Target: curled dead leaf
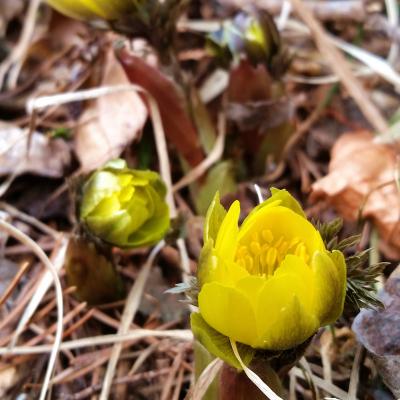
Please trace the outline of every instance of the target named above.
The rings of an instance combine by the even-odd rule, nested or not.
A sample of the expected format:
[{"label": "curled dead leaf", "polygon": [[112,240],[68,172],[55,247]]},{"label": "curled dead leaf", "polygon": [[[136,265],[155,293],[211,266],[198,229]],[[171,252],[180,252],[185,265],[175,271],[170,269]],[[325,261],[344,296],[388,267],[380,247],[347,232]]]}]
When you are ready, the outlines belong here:
[{"label": "curled dead leaf", "polygon": [[[140,96],[134,90],[112,93],[98,98],[82,115],[80,119],[80,125],[77,132],[75,142],[75,151],[81,164],[83,171],[88,172],[99,167],[109,160],[118,157],[127,145],[137,138],[147,119],[148,114],[146,106]],[[106,56],[103,79],[100,85],[104,86],[129,85],[130,83],[122,67],[116,58],[113,50],[109,49]]]},{"label": "curled dead leaf", "polygon": [[356,220],[360,215],[365,218],[370,218],[376,226],[382,239],[384,240],[392,255],[400,256],[400,195],[395,180],[398,167],[397,154],[393,147],[373,142],[374,136],[365,130],[346,134],[340,137],[332,149],[328,175],[313,184],[312,199],[326,199],[346,220]]}]

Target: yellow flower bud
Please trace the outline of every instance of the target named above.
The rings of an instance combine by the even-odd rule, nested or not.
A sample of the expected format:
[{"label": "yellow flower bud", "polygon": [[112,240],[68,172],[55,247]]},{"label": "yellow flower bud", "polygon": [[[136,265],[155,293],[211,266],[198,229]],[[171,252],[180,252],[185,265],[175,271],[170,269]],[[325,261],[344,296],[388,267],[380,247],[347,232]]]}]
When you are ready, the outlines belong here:
[{"label": "yellow flower bud", "polygon": [[312,336],[320,327],[334,322],[342,314],[346,289],[346,267],[343,254],[338,251],[329,252],[326,248],[319,232],[306,218],[301,206],[287,191],[272,189],[272,196],[253,210],[238,228],[238,222],[240,207],[238,200],[232,204],[228,212],[222,207],[217,194],[208,211],[204,233],[204,247],[200,258],[198,276],[200,287],[198,302],[200,315],[211,328],[232,340],[248,345],[256,349],[287,350],[299,345]]},{"label": "yellow flower bud", "polygon": [[63,14],[76,19],[86,20],[87,21],[96,19],[113,20],[120,18],[126,13],[134,9],[134,1],[130,0],[46,0],[50,5]]},{"label": "yellow flower bud", "polygon": [[157,172],[128,169],[125,160],[117,159],[107,164],[92,175],[83,187],[83,193],[80,211],[80,218],[92,234],[113,245],[121,247],[134,247],[150,245],[162,239],[169,228],[169,210],[165,201],[166,189]]}]

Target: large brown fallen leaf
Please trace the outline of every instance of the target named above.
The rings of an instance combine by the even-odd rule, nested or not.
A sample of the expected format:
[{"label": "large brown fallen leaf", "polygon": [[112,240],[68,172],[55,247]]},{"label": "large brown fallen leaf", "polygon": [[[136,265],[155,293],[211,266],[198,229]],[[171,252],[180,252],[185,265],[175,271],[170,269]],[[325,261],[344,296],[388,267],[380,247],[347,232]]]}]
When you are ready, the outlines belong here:
[{"label": "large brown fallen leaf", "polygon": [[[81,124],[76,134],[75,145],[75,151],[81,164],[83,171],[88,172],[100,166],[109,160],[118,157],[127,145],[137,138],[147,119],[148,114],[146,106],[139,95],[134,90],[130,91],[118,92],[100,97],[83,113],[80,120]],[[123,69],[114,54],[113,50],[109,49],[107,55],[101,86],[129,85],[130,83]]]},{"label": "large brown fallen leaf", "polygon": [[396,171],[398,167],[396,159],[397,155],[393,147],[382,144],[374,143],[373,135],[366,131],[359,131],[346,134],[340,137],[332,149],[331,159],[328,175],[316,182],[313,186],[312,198],[325,199],[336,208],[343,218],[350,220],[356,220],[360,213],[365,218],[370,218],[376,226],[381,237],[384,241],[389,255],[396,257],[400,256],[400,195],[395,182]]},{"label": "large brown fallen leaf", "polygon": [[131,83],[139,85],[148,91],[154,98],[158,104],[165,132],[167,138],[191,166],[195,166],[201,162],[204,157],[196,130],[184,107],[182,100],[173,82],[164,75],[156,68],[148,64],[140,58],[130,53],[126,50],[122,50],[119,54],[119,59]]}]

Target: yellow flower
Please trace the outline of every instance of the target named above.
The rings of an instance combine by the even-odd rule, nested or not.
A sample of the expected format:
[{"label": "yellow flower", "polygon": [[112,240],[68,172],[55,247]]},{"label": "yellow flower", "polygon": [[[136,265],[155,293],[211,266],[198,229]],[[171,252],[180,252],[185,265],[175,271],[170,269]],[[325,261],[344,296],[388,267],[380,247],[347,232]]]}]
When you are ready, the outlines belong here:
[{"label": "yellow flower", "polygon": [[93,174],[83,186],[83,193],[80,211],[80,217],[92,234],[111,244],[121,247],[134,247],[150,245],[162,239],[169,228],[169,210],[165,201],[166,189],[157,172],[128,169],[125,160],[118,159],[110,162]]},{"label": "yellow flower", "polygon": [[46,0],[50,5],[60,12],[70,17],[83,20],[92,20],[96,19],[113,20],[123,17],[125,13],[134,9],[134,0]]},{"label": "yellow flower", "polygon": [[207,213],[204,235],[204,247],[200,256],[198,276],[200,287],[198,302],[200,314],[207,324],[218,332],[231,339],[255,348],[274,350],[284,350],[292,348],[304,342],[316,332],[318,328],[334,322],[342,313],[346,288],[346,268],[343,254],[339,251],[327,252],[320,234],[306,218],[301,206],[287,191],[272,189],[272,196],[253,210],[238,228],[240,209],[239,201],[235,201],[227,213],[221,205],[217,194]]}]

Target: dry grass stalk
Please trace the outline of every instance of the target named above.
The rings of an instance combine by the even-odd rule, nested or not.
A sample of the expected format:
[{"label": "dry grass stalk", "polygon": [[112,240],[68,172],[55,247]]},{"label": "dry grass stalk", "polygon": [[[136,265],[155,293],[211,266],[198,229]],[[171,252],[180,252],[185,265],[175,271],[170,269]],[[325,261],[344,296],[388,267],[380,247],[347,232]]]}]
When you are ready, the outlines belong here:
[{"label": "dry grass stalk", "polygon": [[331,42],[321,25],[316,19],[308,8],[304,6],[303,0],[290,0],[294,10],[306,24],[310,30],[320,51],[326,58],[334,72],[335,72],[368,121],[378,132],[384,132],[388,127],[387,122],[375,105],[370,100],[368,94],[357,79],[353,75],[352,71],[343,55],[339,52]]},{"label": "dry grass stalk", "polygon": [[[142,268],[138,276],[127,297],[118,332],[119,335],[123,335],[127,332],[140,304],[146,282],[150,273],[151,268],[155,258],[165,244],[162,240],[151,252],[145,264]],[[113,378],[120,354],[122,350],[122,343],[116,343],[110,357],[103,383],[102,391],[100,395],[100,400],[108,400]]]},{"label": "dry grass stalk", "polygon": [[[63,301],[61,284],[58,277],[57,270],[42,249],[31,239],[26,235],[5,221],[0,219],[0,229],[1,229],[11,236],[20,241],[30,248],[35,255],[40,259],[51,275],[54,283],[57,302],[57,325],[55,339],[50,351],[50,357],[40,394],[39,400],[44,400],[49,389],[51,376],[52,375],[58,353],[62,339],[63,325]],[[11,348],[7,349],[12,351],[15,344],[15,342],[11,342]],[[13,336],[15,340],[18,336]]]}]

